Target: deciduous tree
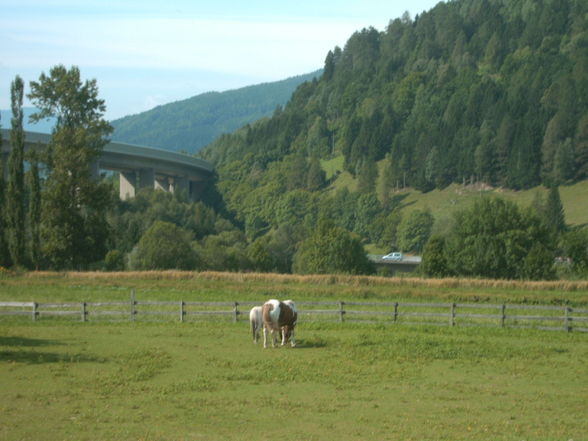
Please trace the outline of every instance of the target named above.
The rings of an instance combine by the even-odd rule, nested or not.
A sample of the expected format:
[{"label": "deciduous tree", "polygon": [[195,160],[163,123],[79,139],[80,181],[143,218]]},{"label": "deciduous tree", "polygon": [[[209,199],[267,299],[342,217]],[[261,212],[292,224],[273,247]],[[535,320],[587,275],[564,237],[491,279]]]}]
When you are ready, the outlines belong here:
[{"label": "deciduous tree", "polygon": [[373,268],[358,237],[342,228],[334,226],[329,220],[321,220],[318,226],[309,237],[300,244],[298,250],[294,256],[293,269],[294,273],[311,274],[327,274],[336,273],[359,274],[369,274],[373,272]]},{"label": "deciduous tree", "polygon": [[91,167],[103,148],[112,129],[108,122],[103,119],[105,104],[98,96],[98,90],[95,79],[82,82],[79,69],[75,67],[68,69],[61,65],[51,68],[49,75],[42,73],[38,81],[31,82],[31,92],[28,96],[39,111],[30,118],[33,122],[49,117],[56,117],[56,123],[49,145],[50,156],[48,161],[49,171],[43,193],[41,234],[43,253],[54,268],[83,268],[91,262],[102,259],[106,252],[106,242],[109,234],[105,214],[112,201],[111,188],[106,184],[100,182],[92,176]]},{"label": "deciduous tree", "polygon": [[138,269],[149,270],[158,269],[162,270],[171,269],[187,270],[196,268],[197,256],[190,244],[190,236],[188,232],[169,222],[157,221],[144,234],[139,241],[136,248],[131,256],[131,267]]}]

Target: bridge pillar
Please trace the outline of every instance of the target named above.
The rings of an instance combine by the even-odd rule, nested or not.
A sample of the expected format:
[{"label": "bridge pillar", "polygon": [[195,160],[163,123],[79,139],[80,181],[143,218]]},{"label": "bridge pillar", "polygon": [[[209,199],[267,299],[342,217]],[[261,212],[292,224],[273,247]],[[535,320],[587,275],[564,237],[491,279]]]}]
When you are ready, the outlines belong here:
[{"label": "bridge pillar", "polygon": [[119,172],[119,191],[120,199],[123,200],[134,198],[136,194],[136,189],[137,179],[135,170],[130,172]]}]

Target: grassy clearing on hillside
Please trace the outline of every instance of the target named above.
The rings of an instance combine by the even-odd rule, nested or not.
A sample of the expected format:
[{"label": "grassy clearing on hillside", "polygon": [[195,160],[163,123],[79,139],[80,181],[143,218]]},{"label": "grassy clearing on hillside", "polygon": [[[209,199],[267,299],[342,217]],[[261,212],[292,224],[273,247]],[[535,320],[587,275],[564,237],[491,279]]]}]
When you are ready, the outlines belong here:
[{"label": "grassy clearing on hillside", "polygon": [[[522,191],[517,191],[500,188],[491,189],[485,186],[475,185],[468,186],[453,184],[442,190],[436,189],[432,191],[425,193],[411,189],[402,190],[392,195],[401,199],[403,211],[408,212],[415,209],[430,209],[438,220],[450,217],[455,210],[467,208],[478,198],[483,195],[495,195],[514,202],[523,207],[529,206],[538,192],[545,199],[549,190],[542,186]],[[588,197],[588,179],[572,185],[559,186],[560,195],[564,209],[567,223],[571,225],[588,225],[588,205],[586,201]],[[340,173],[330,187],[336,190],[346,187],[353,192],[358,184],[350,173],[343,171],[344,156],[339,156],[328,161],[322,161],[321,163],[329,179],[339,172]],[[377,184],[378,191],[381,199],[381,183],[384,161],[378,163],[380,177]]]},{"label": "grassy clearing on hillside", "polygon": [[[543,195],[544,201],[549,191],[543,186],[523,191],[517,191],[505,189],[488,189],[475,186],[465,186],[453,184],[442,190],[436,190],[426,193],[414,191],[402,192],[398,194],[404,197],[403,202],[407,210],[430,208],[437,219],[448,217],[456,210],[467,208],[477,199],[484,195],[494,195],[514,202],[523,207],[529,207],[537,194]],[[560,195],[567,223],[571,225],[583,225],[588,224],[588,206],[585,202],[588,196],[588,181],[583,181],[573,185],[559,187]]]},{"label": "grassy clearing on hillside", "polygon": [[440,329],[339,324],[299,324],[297,348],[264,349],[252,343],[246,322],[153,324],[12,323],[0,322],[0,439],[7,441],[42,439],[47,441],[156,440],[322,440],[329,439],[352,440],[556,440],[583,439],[588,430],[587,412],[588,374],[584,364],[588,356],[588,340],[586,335],[497,329]]}]

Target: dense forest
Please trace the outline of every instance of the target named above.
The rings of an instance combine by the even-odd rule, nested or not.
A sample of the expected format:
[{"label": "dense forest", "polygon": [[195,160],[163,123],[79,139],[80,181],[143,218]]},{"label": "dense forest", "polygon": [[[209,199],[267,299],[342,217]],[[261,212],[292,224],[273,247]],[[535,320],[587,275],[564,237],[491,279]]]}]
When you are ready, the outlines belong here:
[{"label": "dense forest", "polygon": [[271,115],[276,107],[287,102],[298,85],[320,75],[320,71],[273,82],[260,84],[223,92],[209,92],[180,101],[159,106],[148,111],[111,121],[114,131],[111,138],[116,141],[149,146],[168,150],[195,153],[222,134],[232,132],[246,124]]},{"label": "dense forest", "polygon": [[[403,184],[425,191],[446,186],[451,183],[478,182],[518,189],[530,188],[539,184],[560,184],[586,178],[588,174],[588,34],[586,22],[587,2],[579,0],[463,0],[437,4],[435,8],[412,19],[407,15],[391,21],[384,33],[369,27],[353,34],[343,49],[337,48],[327,54],[321,79],[300,86],[286,107],[277,111],[272,118],[249,126],[235,134],[223,137],[206,150],[205,157],[217,163],[221,177],[245,183],[268,175],[273,167],[293,165],[301,156],[305,160],[343,155],[345,169],[372,187],[376,161],[385,161],[381,173],[389,190]],[[231,171],[236,168],[246,170],[237,176]],[[227,188],[240,188],[233,182]],[[226,190],[229,200],[234,195]]]}]

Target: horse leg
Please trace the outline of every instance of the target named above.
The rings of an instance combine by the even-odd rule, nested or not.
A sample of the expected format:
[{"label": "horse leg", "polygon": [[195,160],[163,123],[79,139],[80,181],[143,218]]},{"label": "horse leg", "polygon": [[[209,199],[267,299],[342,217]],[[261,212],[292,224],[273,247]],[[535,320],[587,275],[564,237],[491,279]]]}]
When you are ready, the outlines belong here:
[{"label": "horse leg", "polygon": [[[263,327],[264,343],[264,348],[267,348],[267,338],[268,330],[266,326]],[[273,336],[272,337],[273,339]]]},{"label": "horse leg", "polygon": [[290,337],[291,347],[295,347],[296,346],[295,339],[295,328],[294,326],[291,330]]},{"label": "horse leg", "polygon": [[254,343],[257,344],[258,340],[259,333],[257,325],[255,322],[250,320],[250,326],[253,338]]},{"label": "horse leg", "polygon": [[278,337],[276,330],[272,329],[272,347],[275,348],[276,346],[277,341]]},{"label": "horse leg", "polygon": [[286,343],[287,330],[286,327],[282,327],[281,329],[280,327],[281,335],[281,346],[284,346]]}]

